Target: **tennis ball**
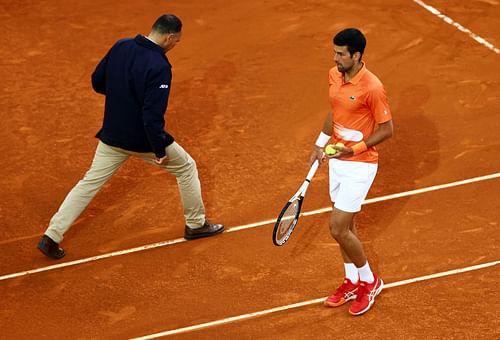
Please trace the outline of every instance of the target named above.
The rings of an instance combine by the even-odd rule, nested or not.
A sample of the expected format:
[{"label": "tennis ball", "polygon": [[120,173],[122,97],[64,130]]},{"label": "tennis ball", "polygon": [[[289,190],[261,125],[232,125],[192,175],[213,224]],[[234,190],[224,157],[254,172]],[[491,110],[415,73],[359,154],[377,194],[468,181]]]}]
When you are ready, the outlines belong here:
[{"label": "tennis ball", "polygon": [[325,147],[325,154],[329,156],[332,156],[336,154],[337,152],[337,151],[332,144],[330,144]]},{"label": "tennis ball", "polygon": [[343,143],[339,142],[340,143],[336,143],[336,146],[342,147],[346,147],[345,146]]}]

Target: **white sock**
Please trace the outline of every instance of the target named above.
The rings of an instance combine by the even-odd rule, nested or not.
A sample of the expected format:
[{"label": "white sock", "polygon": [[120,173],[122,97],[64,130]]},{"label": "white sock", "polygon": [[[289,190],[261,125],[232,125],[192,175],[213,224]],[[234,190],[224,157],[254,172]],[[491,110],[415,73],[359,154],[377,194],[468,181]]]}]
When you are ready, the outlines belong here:
[{"label": "white sock", "polygon": [[345,277],[349,279],[353,284],[356,284],[358,281],[359,277],[358,273],[358,269],[356,267],[353,263],[344,263],[345,273],[346,274]]},{"label": "white sock", "polygon": [[365,265],[359,268],[356,269],[358,269],[359,277],[361,281],[369,283],[369,284],[374,282],[374,276],[367,261]]}]

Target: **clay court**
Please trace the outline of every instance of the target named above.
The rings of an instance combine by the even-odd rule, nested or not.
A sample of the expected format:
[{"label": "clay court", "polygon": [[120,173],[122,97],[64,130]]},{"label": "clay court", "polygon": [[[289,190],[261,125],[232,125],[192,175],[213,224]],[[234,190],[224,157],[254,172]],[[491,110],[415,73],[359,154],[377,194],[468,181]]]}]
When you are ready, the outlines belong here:
[{"label": "clay court", "polygon": [[[123,339],[161,336],[179,339],[500,339],[500,116],[499,1],[376,0],[359,2],[318,0],[194,1],[53,1],[1,0],[0,5],[1,48],[0,128],[0,339]],[[148,33],[155,18],[169,11],[184,20],[182,41],[168,54],[173,67],[173,83],[166,119],[167,129],[197,162],[209,219],[226,224],[227,231],[217,237],[183,242],[184,221],[175,178],[134,158],[128,161],[96,197],[61,242],[68,255],[61,261],[48,260],[35,247],[64,197],[88,169],[98,141],[93,137],[101,126],[104,98],[92,91],[89,75],[116,39]],[[356,223],[371,265],[387,284],[371,310],[361,317],[349,316],[346,305],[332,310],[323,306],[320,300],[332,293],[343,277],[341,255],[328,230],[329,206],[327,165],[319,169],[307,193],[301,219],[292,237],[283,248],[272,245],[273,220],[303,180],[308,168],[307,160],[328,109],[328,70],[333,67],[332,36],[345,27],[360,27],[369,41],[363,58],[369,68],[384,82],[393,114],[395,136],[379,146],[379,172]]]}]

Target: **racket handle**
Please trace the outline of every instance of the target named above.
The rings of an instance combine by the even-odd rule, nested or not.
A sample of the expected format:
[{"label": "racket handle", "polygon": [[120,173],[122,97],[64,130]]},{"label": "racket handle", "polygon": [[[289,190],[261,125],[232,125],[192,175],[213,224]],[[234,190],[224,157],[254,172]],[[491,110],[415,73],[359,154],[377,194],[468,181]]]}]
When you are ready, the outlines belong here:
[{"label": "racket handle", "polygon": [[310,182],[315,174],[319,166],[319,161],[316,159],[313,163],[306,177],[306,180]]}]

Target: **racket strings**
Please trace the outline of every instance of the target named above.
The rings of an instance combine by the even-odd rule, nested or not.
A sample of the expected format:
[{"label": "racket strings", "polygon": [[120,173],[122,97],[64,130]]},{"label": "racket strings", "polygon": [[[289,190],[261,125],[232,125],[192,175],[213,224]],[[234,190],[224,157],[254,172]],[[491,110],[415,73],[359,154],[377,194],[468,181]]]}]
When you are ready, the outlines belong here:
[{"label": "racket strings", "polygon": [[299,202],[300,201],[296,200],[289,205],[283,214],[280,223],[278,230],[279,230],[278,237],[279,238],[281,238],[285,236],[290,228],[291,227],[292,227],[297,216],[296,217],[299,207]]}]

